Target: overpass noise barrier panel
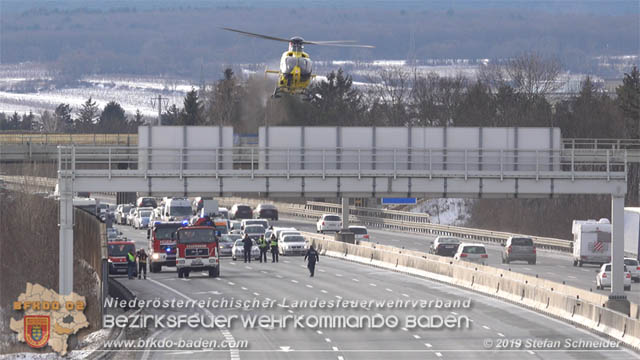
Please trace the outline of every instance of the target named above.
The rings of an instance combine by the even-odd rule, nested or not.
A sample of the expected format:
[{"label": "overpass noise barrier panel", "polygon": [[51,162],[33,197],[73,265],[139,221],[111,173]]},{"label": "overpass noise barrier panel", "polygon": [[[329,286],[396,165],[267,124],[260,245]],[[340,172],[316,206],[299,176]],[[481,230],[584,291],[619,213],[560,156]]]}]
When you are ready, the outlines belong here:
[{"label": "overpass noise barrier panel", "polygon": [[[265,150],[259,152],[260,169],[281,170],[286,168],[292,170],[332,169],[341,170],[441,170],[494,171],[550,171],[559,170],[559,158],[552,153],[561,149],[561,136],[559,128],[534,128],[416,127],[259,127],[259,148]],[[291,154],[281,150],[292,149]]]}]

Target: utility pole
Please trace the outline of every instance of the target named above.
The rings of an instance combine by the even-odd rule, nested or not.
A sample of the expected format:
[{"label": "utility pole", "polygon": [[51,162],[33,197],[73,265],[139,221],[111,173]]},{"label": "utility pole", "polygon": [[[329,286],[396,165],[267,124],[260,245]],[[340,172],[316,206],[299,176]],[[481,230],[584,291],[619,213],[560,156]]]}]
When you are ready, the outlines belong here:
[{"label": "utility pole", "polygon": [[159,94],[157,98],[151,98],[151,103],[154,108],[156,107],[156,103],[157,103],[158,109],[158,125],[160,126],[162,125],[161,120],[162,110],[163,104],[166,110],[168,103],[169,99]]}]

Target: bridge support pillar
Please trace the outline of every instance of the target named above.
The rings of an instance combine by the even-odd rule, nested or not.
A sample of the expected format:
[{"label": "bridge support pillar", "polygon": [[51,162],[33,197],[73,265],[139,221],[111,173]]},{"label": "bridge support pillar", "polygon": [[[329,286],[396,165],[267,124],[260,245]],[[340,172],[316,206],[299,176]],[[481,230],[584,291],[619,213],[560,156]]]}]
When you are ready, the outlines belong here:
[{"label": "bridge support pillar", "polygon": [[60,295],[69,295],[73,290],[73,212],[73,198],[72,179],[59,176],[58,180],[59,188],[59,291]]},{"label": "bridge support pillar", "polygon": [[611,247],[612,275],[611,286],[611,293],[607,302],[607,307],[612,309],[629,315],[630,311],[630,304],[624,293],[624,278],[625,274],[623,270],[624,262],[624,195],[612,194],[612,201],[611,206],[612,210],[611,219],[612,226]]},{"label": "bridge support pillar", "polygon": [[344,230],[348,229],[349,225],[349,198],[347,197],[342,197],[342,224],[342,229]]}]

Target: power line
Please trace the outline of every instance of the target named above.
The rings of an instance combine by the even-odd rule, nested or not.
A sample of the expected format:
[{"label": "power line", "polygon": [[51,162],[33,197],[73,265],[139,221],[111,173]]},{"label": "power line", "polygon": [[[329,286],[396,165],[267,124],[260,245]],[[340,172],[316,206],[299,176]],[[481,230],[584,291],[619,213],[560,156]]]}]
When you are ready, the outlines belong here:
[{"label": "power line", "polygon": [[162,125],[161,117],[162,113],[162,110],[163,104],[166,110],[168,103],[169,99],[159,94],[157,98],[154,98],[156,97],[150,99],[151,101],[152,107],[156,108],[156,104],[157,104],[158,110],[158,126]]}]

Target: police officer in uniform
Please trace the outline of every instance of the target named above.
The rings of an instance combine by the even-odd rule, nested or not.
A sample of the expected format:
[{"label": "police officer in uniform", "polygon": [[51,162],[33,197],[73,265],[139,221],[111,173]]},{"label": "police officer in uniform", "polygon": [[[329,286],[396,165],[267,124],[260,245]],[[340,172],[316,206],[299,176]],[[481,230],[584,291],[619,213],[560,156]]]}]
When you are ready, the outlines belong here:
[{"label": "police officer in uniform", "polygon": [[308,264],[307,266],[310,272],[310,277],[313,277],[314,275],[315,268],[316,262],[319,262],[319,255],[318,253],[314,248],[312,244],[305,255],[304,260],[306,262],[308,258]]},{"label": "police officer in uniform", "polygon": [[145,251],[144,249],[140,249],[137,253],[138,269],[138,279],[142,278],[141,277],[141,273],[144,272],[144,279],[146,279],[147,269],[147,260],[148,256]]},{"label": "police officer in uniform", "polygon": [[278,242],[277,238],[275,234],[272,234],[270,243],[271,249],[272,259],[272,263],[274,262],[278,262],[279,258],[278,249]]},{"label": "police officer in uniform", "polygon": [[259,240],[260,258],[260,262],[262,263],[264,259],[265,264],[267,261],[267,253],[268,245],[267,241],[264,237],[264,235],[262,235]]},{"label": "police officer in uniform", "polygon": [[251,262],[251,251],[253,244],[253,242],[251,238],[246,234],[243,240],[244,250],[244,262]]}]

